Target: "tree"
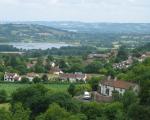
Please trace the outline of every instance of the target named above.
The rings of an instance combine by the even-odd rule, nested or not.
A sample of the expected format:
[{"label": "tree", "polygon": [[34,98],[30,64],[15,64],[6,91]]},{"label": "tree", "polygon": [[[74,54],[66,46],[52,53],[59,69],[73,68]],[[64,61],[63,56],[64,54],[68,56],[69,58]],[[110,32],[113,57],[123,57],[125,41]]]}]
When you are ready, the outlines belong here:
[{"label": "tree", "polygon": [[21,78],[21,83],[29,83],[30,82],[28,78],[24,77]]},{"label": "tree", "polygon": [[118,51],[118,53],[115,61],[118,62],[120,62],[128,59],[128,51],[126,47],[127,46],[121,46]]},{"label": "tree", "polygon": [[108,120],[124,120],[123,106],[123,104],[119,102],[113,102],[115,103],[111,103],[107,105],[104,109],[104,112],[107,117]]},{"label": "tree", "polygon": [[54,57],[50,55],[48,55],[47,59],[47,63],[48,62],[54,61]]},{"label": "tree", "polygon": [[75,91],[76,87],[75,84],[70,84],[69,88],[68,89],[69,94],[73,97],[75,95]]},{"label": "tree", "polygon": [[21,103],[24,108],[28,108],[30,109],[32,113],[31,114],[32,117],[34,117],[42,112],[46,112],[45,111],[48,107],[50,101],[47,98],[48,89],[46,88],[42,85],[38,85],[40,84],[36,85],[33,85],[29,87],[26,87],[17,89],[17,91],[12,94],[12,102],[11,100],[12,108],[13,110],[14,105],[19,102],[20,103]]},{"label": "tree", "polygon": [[74,63],[73,65],[72,63],[71,69],[70,67],[69,72],[73,72],[71,73],[78,72],[82,72],[83,70],[83,65],[78,63]]},{"label": "tree", "polygon": [[90,73],[99,73],[99,72],[102,67],[102,63],[98,61],[95,61],[89,64],[85,67],[85,72]]},{"label": "tree", "polygon": [[125,110],[128,110],[128,107],[134,103],[137,103],[138,101],[137,97],[134,92],[129,90],[130,91],[126,91],[123,95],[121,101],[123,104]]},{"label": "tree", "polygon": [[8,96],[7,95],[6,91],[4,90],[0,90],[0,103],[6,102]]},{"label": "tree", "polygon": [[4,73],[2,72],[0,72],[0,81],[4,81]]},{"label": "tree", "polygon": [[46,71],[43,65],[36,64],[35,67],[35,72],[38,73],[44,73]]},{"label": "tree", "polygon": [[29,108],[25,109],[24,108],[21,103],[17,103],[13,106],[12,113],[12,120],[29,120],[30,115],[31,111],[30,112]]},{"label": "tree", "polygon": [[89,103],[83,103],[81,107],[81,112],[87,116],[87,120],[102,120],[99,118],[103,117],[104,119],[104,111],[103,111],[105,107],[105,105],[104,104],[100,104],[95,102],[91,102]]},{"label": "tree", "polygon": [[78,103],[79,102],[77,102],[74,100],[72,98],[69,94],[61,92],[56,92],[58,93],[54,93],[48,96],[48,98],[49,104],[56,103],[60,105],[60,106],[64,108],[68,111],[73,112],[77,112],[81,109],[78,107],[80,107]]},{"label": "tree", "polygon": [[139,105],[136,103],[135,103],[131,105],[128,110],[127,115],[128,115],[128,119],[135,120],[149,120],[150,116],[150,107],[149,106],[145,106]]},{"label": "tree", "polygon": [[106,68],[102,68],[102,70],[101,68],[99,72],[102,74],[107,75],[108,71]]},{"label": "tree", "polygon": [[[81,116],[76,115],[78,116],[73,115],[65,110],[66,109],[61,108],[58,104],[54,103],[50,105],[48,110],[46,111],[47,112],[37,117],[36,120],[82,120],[80,118]],[[83,119],[83,116],[82,117]]]},{"label": "tree", "polygon": [[140,96],[139,94],[140,100],[140,104],[142,105],[146,105],[150,106],[150,80],[146,80],[142,82],[141,85]]},{"label": "tree", "polygon": [[34,79],[33,77],[33,82],[36,83],[40,83],[41,82],[41,78],[37,77],[35,77]]},{"label": "tree", "polygon": [[10,112],[3,109],[0,109],[0,120],[12,120],[12,117]]},{"label": "tree", "polygon": [[27,69],[25,65],[19,65],[15,68],[19,71],[19,74],[24,75],[27,73]]},{"label": "tree", "polygon": [[48,76],[45,74],[44,74],[41,79],[42,79],[43,82],[48,82]]},{"label": "tree", "polygon": [[87,82],[90,84],[90,85],[92,89],[92,90],[97,91],[98,90],[98,86],[101,79],[100,77],[94,77],[92,78]]}]

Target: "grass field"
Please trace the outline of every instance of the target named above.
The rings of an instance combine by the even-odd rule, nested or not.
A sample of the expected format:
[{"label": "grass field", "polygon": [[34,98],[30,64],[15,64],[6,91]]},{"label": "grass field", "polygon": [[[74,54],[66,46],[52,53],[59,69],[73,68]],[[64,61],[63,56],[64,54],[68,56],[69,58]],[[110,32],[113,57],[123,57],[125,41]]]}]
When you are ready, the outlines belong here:
[{"label": "grass field", "polygon": [[8,103],[2,103],[4,104],[0,104],[0,109],[2,109],[9,110],[10,104]]},{"label": "grass field", "polygon": [[[2,84],[4,83],[0,83],[0,90],[7,90],[5,91],[9,94],[7,95],[11,95],[16,89],[23,87],[27,87],[32,85],[30,84],[20,84],[8,83]],[[66,91],[69,86],[69,84],[45,84],[43,85],[49,89],[53,90],[54,91],[59,91],[57,92],[61,91],[59,92],[63,91]]]}]

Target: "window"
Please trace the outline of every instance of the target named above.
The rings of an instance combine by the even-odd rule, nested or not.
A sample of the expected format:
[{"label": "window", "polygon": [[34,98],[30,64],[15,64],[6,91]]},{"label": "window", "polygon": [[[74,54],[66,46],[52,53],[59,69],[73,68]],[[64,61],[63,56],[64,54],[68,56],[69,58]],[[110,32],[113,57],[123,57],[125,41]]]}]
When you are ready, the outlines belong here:
[{"label": "window", "polygon": [[109,89],[107,87],[106,92],[106,94],[109,95]]}]

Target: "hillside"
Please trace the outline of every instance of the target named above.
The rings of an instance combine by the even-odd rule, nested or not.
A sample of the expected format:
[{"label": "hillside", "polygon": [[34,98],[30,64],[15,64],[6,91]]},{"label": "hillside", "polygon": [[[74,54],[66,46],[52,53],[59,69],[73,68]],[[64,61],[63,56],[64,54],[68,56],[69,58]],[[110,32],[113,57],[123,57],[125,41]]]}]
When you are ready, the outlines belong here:
[{"label": "hillside", "polygon": [[150,23],[90,23],[78,22],[74,22],[68,21],[60,22],[52,21],[54,22],[44,21],[35,21],[31,22],[12,22],[18,24],[18,23],[21,24],[19,23],[28,24],[37,24],[41,25],[48,26],[60,29],[65,30],[76,32],[83,33],[106,33],[129,34],[133,33],[136,34],[141,34],[150,33]]},{"label": "hillside", "polygon": [[6,23],[0,24],[0,43],[5,42],[58,42],[75,43],[79,43],[82,45],[91,45],[99,47],[112,47],[112,43],[115,42],[122,42],[126,44],[132,42],[136,43],[133,45],[136,46],[142,42],[146,42],[150,41],[150,24],[143,24],[139,23],[135,24],[125,23],[92,23],[72,22],[13,22],[9,23]]},{"label": "hillside", "polygon": [[68,40],[72,39],[73,35],[73,33],[62,30],[57,29],[50,27],[40,25],[18,24],[0,24],[0,42],[43,42],[41,41],[48,42],[57,41]]}]

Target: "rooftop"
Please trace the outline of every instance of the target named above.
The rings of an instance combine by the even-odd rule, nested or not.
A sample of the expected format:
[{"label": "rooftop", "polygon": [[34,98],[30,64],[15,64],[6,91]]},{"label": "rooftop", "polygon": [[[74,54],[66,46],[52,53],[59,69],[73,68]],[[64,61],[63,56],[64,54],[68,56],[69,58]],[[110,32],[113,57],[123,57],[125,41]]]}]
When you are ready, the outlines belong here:
[{"label": "rooftop", "polygon": [[105,80],[101,82],[101,84],[113,87],[117,88],[128,89],[136,85],[136,84],[130,82],[119,80]]}]

